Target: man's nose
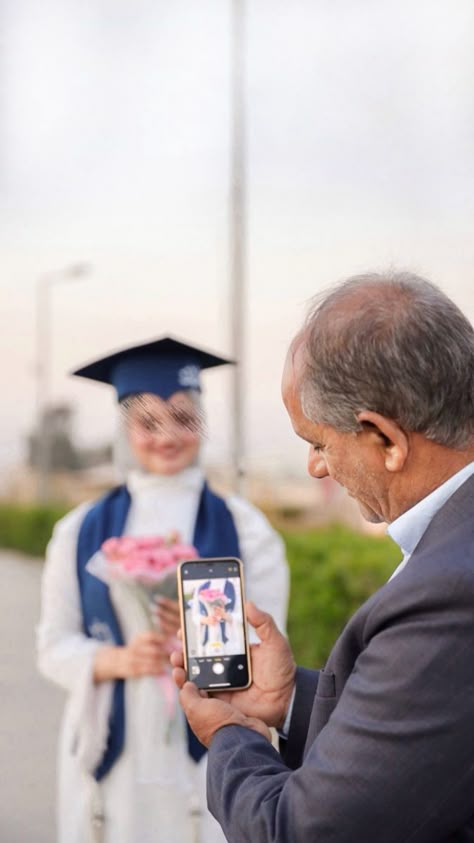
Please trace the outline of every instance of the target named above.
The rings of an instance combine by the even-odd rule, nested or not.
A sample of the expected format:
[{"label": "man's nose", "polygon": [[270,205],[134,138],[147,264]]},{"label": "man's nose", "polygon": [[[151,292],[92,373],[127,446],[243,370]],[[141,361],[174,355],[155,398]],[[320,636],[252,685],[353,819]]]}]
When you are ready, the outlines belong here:
[{"label": "man's nose", "polygon": [[321,453],[316,452],[311,447],[308,457],[308,472],[313,477],[319,479],[329,476],[329,474],[325,459]]}]

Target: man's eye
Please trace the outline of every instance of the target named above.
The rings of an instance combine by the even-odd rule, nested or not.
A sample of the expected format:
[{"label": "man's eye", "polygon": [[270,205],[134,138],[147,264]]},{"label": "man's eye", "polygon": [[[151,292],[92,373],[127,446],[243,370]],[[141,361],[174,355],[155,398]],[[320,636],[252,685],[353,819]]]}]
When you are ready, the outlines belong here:
[{"label": "man's eye", "polygon": [[321,453],[322,449],[322,445],[317,444],[313,444],[312,449],[317,453]]}]

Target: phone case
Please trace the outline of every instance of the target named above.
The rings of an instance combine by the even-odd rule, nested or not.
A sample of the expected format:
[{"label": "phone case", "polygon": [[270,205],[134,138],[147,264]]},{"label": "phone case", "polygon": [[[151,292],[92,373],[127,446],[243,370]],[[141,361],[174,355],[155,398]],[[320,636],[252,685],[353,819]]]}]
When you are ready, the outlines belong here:
[{"label": "phone case", "polygon": [[[183,646],[184,666],[188,680],[193,681],[202,690],[211,691],[226,690],[243,690],[251,684],[251,665],[245,611],[245,596],[243,566],[241,560],[229,557],[220,557],[185,561],[180,564],[178,570],[178,589]],[[199,603],[199,614],[196,604],[191,609],[189,597],[185,606],[184,594],[185,584],[207,578],[214,579],[226,579],[229,586],[227,593],[218,589],[203,589],[204,582],[198,592],[194,592],[192,599]],[[199,637],[197,655],[190,655],[190,631],[186,624],[186,610],[190,624],[190,611],[196,620],[200,614],[198,631],[191,633]],[[238,569],[239,593],[232,603],[232,593],[234,576],[225,576],[226,572],[237,563]],[[183,578],[183,571],[187,566],[200,567],[200,575],[193,578]],[[220,612],[223,618],[208,626],[203,623],[203,616],[209,617]],[[231,616],[235,605],[241,606],[234,616],[225,621],[226,605],[232,606]],[[240,675],[247,676],[247,680],[242,683],[238,680]],[[218,565],[220,573],[208,571]]]}]

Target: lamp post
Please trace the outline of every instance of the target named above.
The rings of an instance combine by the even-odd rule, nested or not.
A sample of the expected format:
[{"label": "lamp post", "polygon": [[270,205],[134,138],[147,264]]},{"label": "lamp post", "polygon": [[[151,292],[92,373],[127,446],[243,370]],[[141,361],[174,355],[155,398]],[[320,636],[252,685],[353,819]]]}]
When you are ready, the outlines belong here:
[{"label": "lamp post", "polygon": [[71,281],[79,280],[90,272],[90,267],[83,263],[77,263],[56,271],[48,273],[38,279],[36,289],[36,407],[37,429],[36,433],[37,489],[37,501],[44,503],[49,499],[49,478],[51,459],[51,437],[47,421],[47,413],[50,391],[51,323],[51,289],[54,285]]},{"label": "lamp post", "polygon": [[235,489],[242,493],[244,480],[244,440],[243,427],[244,405],[244,352],[246,235],[245,224],[245,122],[244,77],[245,19],[245,0],[232,0],[232,42],[231,49],[232,121],[231,144],[231,227],[230,231],[231,317],[232,353],[238,364],[233,368],[232,409],[233,477]]}]

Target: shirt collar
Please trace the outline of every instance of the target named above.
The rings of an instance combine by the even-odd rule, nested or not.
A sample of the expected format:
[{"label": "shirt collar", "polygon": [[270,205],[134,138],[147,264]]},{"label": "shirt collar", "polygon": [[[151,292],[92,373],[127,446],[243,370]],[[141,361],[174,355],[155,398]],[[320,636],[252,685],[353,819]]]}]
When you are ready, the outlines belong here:
[{"label": "shirt collar", "polygon": [[411,555],[434,517],[446,502],[469,477],[474,474],[474,462],[471,462],[451,477],[431,493],[392,522],[386,530],[401,549],[405,557]]}]

